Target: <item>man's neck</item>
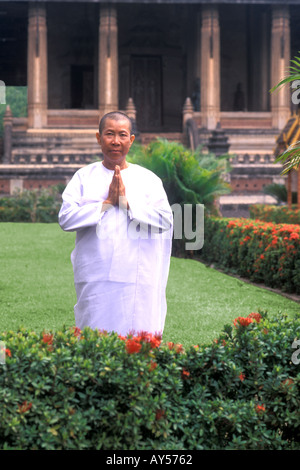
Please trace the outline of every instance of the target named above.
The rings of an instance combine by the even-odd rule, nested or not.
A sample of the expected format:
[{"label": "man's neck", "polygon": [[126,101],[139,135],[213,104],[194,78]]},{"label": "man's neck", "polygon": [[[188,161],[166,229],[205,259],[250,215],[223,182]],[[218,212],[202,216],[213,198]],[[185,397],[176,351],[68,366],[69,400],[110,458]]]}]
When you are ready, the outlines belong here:
[{"label": "man's neck", "polygon": [[127,161],[126,160],[121,164],[117,165],[119,164],[109,164],[103,160],[102,163],[104,166],[106,168],[110,170],[115,170],[115,166],[119,165],[120,169],[121,170],[128,168],[129,165]]}]

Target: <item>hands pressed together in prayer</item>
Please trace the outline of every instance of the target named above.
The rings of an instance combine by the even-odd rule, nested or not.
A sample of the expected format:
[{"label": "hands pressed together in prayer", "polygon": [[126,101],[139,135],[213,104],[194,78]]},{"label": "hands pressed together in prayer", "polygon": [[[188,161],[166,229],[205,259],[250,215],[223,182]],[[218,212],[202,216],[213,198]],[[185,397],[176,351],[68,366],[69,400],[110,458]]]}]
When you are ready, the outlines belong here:
[{"label": "hands pressed together in prayer", "polygon": [[118,206],[123,209],[129,209],[128,203],[125,192],[125,187],[122,179],[120,167],[116,165],[112,181],[110,185],[107,199],[103,202],[102,206],[102,210],[104,211],[109,209],[113,206]]}]

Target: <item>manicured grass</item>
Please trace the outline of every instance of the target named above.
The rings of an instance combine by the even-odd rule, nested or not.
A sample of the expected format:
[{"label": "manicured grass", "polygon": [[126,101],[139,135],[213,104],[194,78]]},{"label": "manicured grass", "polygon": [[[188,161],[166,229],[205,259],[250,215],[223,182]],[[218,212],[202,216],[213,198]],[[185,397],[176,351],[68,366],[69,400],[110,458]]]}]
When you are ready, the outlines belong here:
[{"label": "manicured grass", "polygon": [[[73,306],[76,301],[70,255],[74,246],[75,234],[63,232],[57,224],[0,223],[0,261],[2,266],[0,281],[0,330],[16,329],[20,326],[37,330],[56,330],[65,326],[74,326]],[[177,342],[185,346],[209,342],[216,337],[226,323],[230,323],[238,316],[246,316],[253,311],[268,310],[270,315],[281,311],[293,315],[299,312],[299,304],[284,297],[221,273],[194,260],[172,258],[167,292],[168,308],[167,318],[163,340]]]},{"label": "manicured grass", "polygon": [[260,287],[255,286],[228,275],[224,274],[197,261],[188,259],[172,259],[167,291],[168,305],[168,312],[165,333],[165,337],[175,342],[180,342],[185,345],[206,343],[216,338],[225,325],[232,322],[237,316],[246,316],[251,313],[260,310],[267,311],[269,315],[274,315],[279,312],[284,312],[290,315],[294,315],[300,312],[300,307],[299,303]]}]

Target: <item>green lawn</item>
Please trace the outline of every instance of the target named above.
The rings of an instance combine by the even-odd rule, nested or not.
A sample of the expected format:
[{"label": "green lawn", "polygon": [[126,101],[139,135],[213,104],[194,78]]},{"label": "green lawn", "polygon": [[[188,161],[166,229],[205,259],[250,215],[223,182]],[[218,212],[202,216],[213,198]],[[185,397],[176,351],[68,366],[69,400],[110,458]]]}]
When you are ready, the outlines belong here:
[{"label": "green lawn", "polygon": [[[37,330],[53,330],[74,324],[73,306],[76,300],[73,282],[73,274],[69,255],[74,247],[75,233],[64,233],[57,224],[38,224],[0,223],[0,259],[2,267],[0,281],[0,330],[16,329],[20,326]],[[167,292],[168,310],[166,325],[163,340],[168,341],[179,342],[187,346],[211,341],[216,337],[226,323],[230,323],[238,316],[244,316],[259,309],[268,310],[270,315],[281,311],[292,315],[299,312],[299,304],[282,296],[241,281],[210,268],[194,260],[172,258]]]}]

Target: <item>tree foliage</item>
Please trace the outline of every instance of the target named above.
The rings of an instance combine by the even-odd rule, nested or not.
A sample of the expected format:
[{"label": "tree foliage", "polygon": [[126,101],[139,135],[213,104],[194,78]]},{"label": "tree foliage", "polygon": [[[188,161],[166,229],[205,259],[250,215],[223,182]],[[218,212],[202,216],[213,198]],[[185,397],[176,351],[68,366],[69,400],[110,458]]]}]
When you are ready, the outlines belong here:
[{"label": "tree foliage", "polygon": [[161,178],[169,200],[170,205],[175,204],[203,204],[208,211],[213,212],[215,199],[219,196],[230,191],[229,185],[225,181],[223,176],[229,169],[228,160],[225,155],[223,158],[216,158],[214,155],[201,153],[200,147],[195,151],[185,148],[182,144],[162,139],[157,139],[147,146],[135,145],[133,150],[128,159],[131,163],[136,163],[152,171]]},{"label": "tree foliage", "polygon": [[[300,161],[300,140],[291,145],[281,154],[276,158],[275,163],[284,163],[284,168],[282,172],[284,174],[288,173],[291,169],[299,167]],[[295,91],[300,89],[300,57],[295,56],[290,62],[291,64],[288,70],[288,75],[270,90],[271,93],[278,91],[283,87],[292,83],[292,87]]]},{"label": "tree foliage", "polygon": [[7,104],[11,109],[12,113],[14,117],[23,117],[27,115],[27,87],[13,86],[7,86],[5,89],[5,98],[6,104],[0,104],[0,137],[3,132],[3,117],[5,113]]}]

